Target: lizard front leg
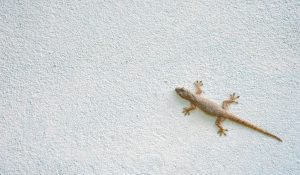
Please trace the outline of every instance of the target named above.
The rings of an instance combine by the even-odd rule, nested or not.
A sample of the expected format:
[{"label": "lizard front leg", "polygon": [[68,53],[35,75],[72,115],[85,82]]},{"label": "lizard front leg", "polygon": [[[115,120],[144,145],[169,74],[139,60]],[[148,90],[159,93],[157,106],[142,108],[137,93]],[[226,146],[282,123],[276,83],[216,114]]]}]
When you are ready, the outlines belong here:
[{"label": "lizard front leg", "polygon": [[[203,84],[202,81],[198,81],[197,79],[194,84],[196,88],[196,92],[194,92],[198,95],[200,95],[202,92],[202,88]],[[185,116],[188,115],[189,115],[192,113],[190,112],[196,109],[196,104],[195,106],[192,102],[191,105],[189,107],[183,108],[182,114],[183,112]]]},{"label": "lizard front leg", "polygon": [[199,95],[203,92],[202,88],[203,84],[202,81],[198,81],[198,79],[194,84],[196,88],[196,92],[194,92],[198,95]]},{"label": "lizard front leg", "polygon": [[[203,92],[202,88],[203,84],[202,81],[198,81],[198,79],[194,84],[196,88],[196,90],[195,94],[199,95]],[[195,105],[191,103],[190,107],[183,108],[183,112],[185,116],[188,115],[190,115],[190,112],[196,109],[196,106]]]},{"label": "lizard front leg", "polygon": [[186,117],[187,114],[188,115],[190,115],[190,112],[196,109],[196,106],[195,105],[191,103],[190,107],[183,108],[183,111],[182,111]]}]

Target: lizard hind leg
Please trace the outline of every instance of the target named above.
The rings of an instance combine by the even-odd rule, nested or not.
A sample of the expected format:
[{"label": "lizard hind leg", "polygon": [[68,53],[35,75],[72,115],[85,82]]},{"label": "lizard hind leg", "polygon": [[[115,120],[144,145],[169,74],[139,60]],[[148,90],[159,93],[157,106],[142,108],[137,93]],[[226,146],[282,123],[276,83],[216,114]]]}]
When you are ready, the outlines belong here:
[{"label": "lizard hind leg", "polygon": [[233,94],[231,94],[229,99],[228,100],[224,100],[222,106],[222,108],[226,110],[227,112],[229,110],[229,106],[232,104],[238,104],[238,100],[240,96],[236,96],[234,92]]},{"label": "lizard hind leg", "polygon": [[231,94],[229,99],[231,103],[234,103],[238,104],[238,100],[240,96],[236,96],[236,94],[234,93],[232,94]]},{"label": "lizard hind leg", "polygon": [[198,79],[194,84],[196,88],[196,94],[199,95],[203,92],[202,88],[203,84],[202,81],[198,81]]},{"label": "lizard hind leg", "polygon": [[215,123],[216,125],[219,129],[217,133],[221,136],[223,135],[226,136],[226,131],[228,131],[228,129],[223,128],[223,123],[225,119],[226,118],[221,117],[217,117],[217,119]]}]

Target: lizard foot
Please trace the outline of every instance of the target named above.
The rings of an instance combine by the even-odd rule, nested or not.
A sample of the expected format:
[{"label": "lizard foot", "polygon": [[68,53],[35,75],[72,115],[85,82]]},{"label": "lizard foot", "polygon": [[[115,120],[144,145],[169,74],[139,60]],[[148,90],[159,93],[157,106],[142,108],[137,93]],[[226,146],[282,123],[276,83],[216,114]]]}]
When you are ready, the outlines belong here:
[{"label": "lizard foot", "polygon": [[199,80],[195,81],[195,83],[194,83],[196,87],[198,86],[202,87],[200,86],[204,86],[203,85],[202,81],[197,81]]},{"label": "lizard foot", "polygon": [[189,108],[183,108],[182,114],[183,112],[185,116],[190,115],[190,113],[191,109]]},{"label": "lizard foot", "polygon": [[226,131],[228,131],[228,129],[220,128],[217,133],[221,136],[223,135],[226,136]]},{"label": "lizard foot", "polygon": [[238,104],[238,100],[240,96],[234,96],[237,94],[234,93],[230,95],[230,99],[231,103],[235,103]]}]

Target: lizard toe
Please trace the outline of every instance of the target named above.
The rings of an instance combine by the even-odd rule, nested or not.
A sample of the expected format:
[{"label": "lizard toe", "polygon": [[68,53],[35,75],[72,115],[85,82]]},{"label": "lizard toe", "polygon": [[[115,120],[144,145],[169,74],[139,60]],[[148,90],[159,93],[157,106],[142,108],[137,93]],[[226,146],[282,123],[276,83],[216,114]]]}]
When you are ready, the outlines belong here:
[{"label": "lizard toe", "polygon": [[221,136],[223,135],[226,136],[226,134],[227,136],[226,131],[228,131],[228,129],[219,129],[217,133]]}]

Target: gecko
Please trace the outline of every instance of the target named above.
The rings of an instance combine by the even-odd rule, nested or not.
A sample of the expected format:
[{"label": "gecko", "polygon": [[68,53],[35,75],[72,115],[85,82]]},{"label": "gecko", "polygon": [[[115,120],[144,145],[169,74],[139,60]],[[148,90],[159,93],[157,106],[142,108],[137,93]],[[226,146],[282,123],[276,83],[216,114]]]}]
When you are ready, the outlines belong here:
[{"label": "gecko", "polygon": [[204,91],[202,89],[203,85],[202,81],[196,81],[194,84],[196,88],[196,91],[194,95],[191,91],[190,91],[182,87],[179,87],[175,88],[176,93],[181,97],[186,100],[190,101],[190,106],[188,107],[183,108],[183,112],[185,116],[191,114],[189,113],[197,108],[198,108],[208,115],[217,117],[215,124],[218,128],[217,134],[218,133],[221,137],[222,135],[226,136],[226,132],[229,130],[223,127],[223,123],[226,119],[240,124],[257,131],[268,136],[273,138],[281,142],[282,142],[282,139],[281,139],[277,136],[243,119],[234,114],[229,111],[229,106],[232,104],[238,104],[238,102],[239,96],[238,96],[234,93],[230,95],[229,99],[223,101],[222,105],[220,105],[213,101],[207,98],[202,97],[201,95]]}]

